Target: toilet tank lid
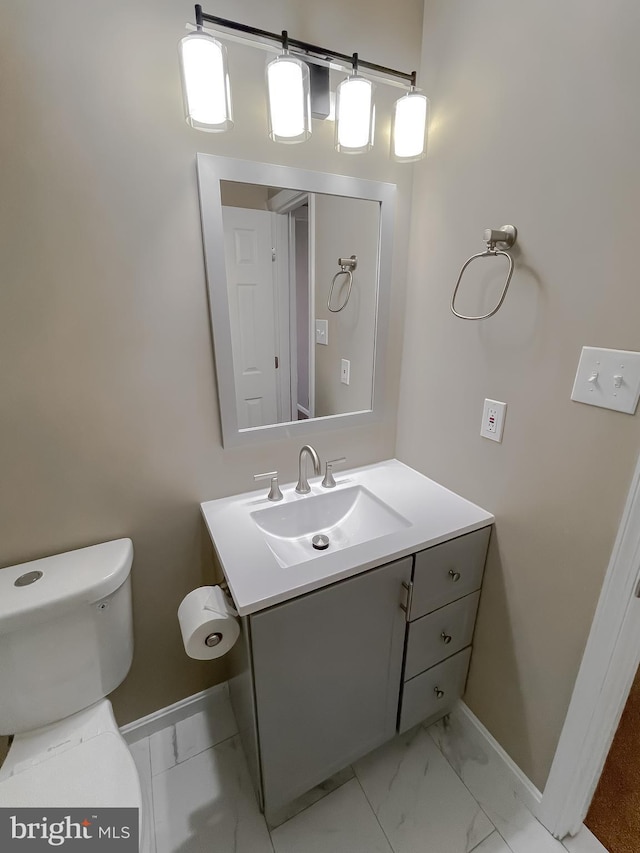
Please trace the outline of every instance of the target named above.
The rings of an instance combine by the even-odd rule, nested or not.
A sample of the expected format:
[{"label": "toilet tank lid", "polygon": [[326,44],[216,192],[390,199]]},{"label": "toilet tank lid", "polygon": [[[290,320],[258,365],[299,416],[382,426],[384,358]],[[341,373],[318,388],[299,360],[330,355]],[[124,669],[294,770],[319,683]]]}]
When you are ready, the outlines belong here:
[{"label": "toilet tank lid", "polygon": [[[133,556],[133,545],[130,539],[120,539],[0,569],[0,635],[18,627],[23,628],[27,624],[48,619],[79,604],[96,602],[110,595],[126,580],[131,568]],[[25,585],[16,585],[16,581],[24,577]]]}]

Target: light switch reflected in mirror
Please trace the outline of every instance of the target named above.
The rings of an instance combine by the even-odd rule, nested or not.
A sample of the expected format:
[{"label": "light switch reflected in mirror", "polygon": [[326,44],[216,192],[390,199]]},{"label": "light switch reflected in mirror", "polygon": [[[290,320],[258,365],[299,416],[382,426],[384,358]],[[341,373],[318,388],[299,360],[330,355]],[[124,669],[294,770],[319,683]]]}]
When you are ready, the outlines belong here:
[{"label": "light switch reflected in mirror", "polygon": [[[363,422],[379,413],[382,393],[382,359],[386,337],[394,190],[393,185],[199,154],[198,165],[204,243],[224,445],[237,444],[287,433],[303,433],[313,428]],[[348,385],[342,367],[345,360],[349,362]],[[356,264],[345,265],[353,255],[358,259]]]}]

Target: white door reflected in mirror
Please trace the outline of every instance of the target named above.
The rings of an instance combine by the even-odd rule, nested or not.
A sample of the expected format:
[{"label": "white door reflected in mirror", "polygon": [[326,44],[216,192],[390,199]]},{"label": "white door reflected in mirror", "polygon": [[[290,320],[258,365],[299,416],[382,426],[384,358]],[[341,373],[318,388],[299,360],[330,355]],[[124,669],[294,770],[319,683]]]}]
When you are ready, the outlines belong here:
[{"label": "white door reflected in mirror", "polygon": [[277,422],[279,418],[276,383],[276,324],[274,294],[274,273],[272,259],[272,215],[268,212],[223,206],[224,237],[233,355],[233,364],[239,425],[241,429]]}]

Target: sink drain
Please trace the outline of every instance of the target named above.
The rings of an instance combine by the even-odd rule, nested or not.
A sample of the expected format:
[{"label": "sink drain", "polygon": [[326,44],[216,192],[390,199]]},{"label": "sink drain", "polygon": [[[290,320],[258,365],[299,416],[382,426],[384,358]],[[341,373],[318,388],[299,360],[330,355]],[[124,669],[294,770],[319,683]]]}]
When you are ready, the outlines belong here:
[{"label": "sink drain", "polygon": [[31,571],[21,576],[14,582],[14,586],[18,587],[22,587],[27,586],[35,582],[44,576],[42,571]]},{"label": "sink drain", "polygon": [[330,545],[329,539],[326,535],[322,534],[318,534],[312,537],[312,547],[317,550],[326,550]]}]

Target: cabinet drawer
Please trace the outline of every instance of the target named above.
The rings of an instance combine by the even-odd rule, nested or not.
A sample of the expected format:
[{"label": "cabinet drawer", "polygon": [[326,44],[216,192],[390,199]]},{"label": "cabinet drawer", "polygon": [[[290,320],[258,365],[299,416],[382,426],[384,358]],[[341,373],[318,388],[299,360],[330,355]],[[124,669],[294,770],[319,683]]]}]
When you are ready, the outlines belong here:
[{"label": "cabinet drawer", "polygon": [[414,582],[410,619],[415,619],[480,589],[491,528],[487,527],[417,553],[415,559]]},{"label": "cabinet drawer", "polygon": [[401,733],[428,718],[440,713],[444,716],[450,709],[455,700],[463,694],[465,685],[471,652],[471,647],[468,648],[404,683],[398,731]]},{"label": "cabinet drawer", "polygon": [[449,657],[471,644],[480,594],[478,591],[418,619],[409,624],[404,680],[410,679],[444,659]]}]

